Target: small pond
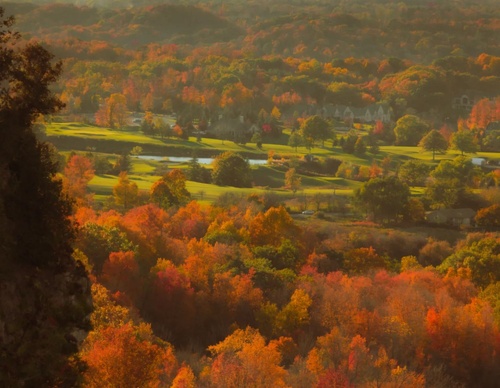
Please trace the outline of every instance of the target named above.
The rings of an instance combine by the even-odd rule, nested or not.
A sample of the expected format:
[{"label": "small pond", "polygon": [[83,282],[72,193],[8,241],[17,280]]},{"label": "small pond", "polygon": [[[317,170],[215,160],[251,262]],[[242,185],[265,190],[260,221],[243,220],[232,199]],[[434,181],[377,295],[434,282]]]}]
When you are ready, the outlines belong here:
[{"label": "small pond", "polygon": [[[164,161],[168,161],[178,163],[188,162],[193,159],[190,157],[165,156],[144,155],[140,155],[135,157],[139,159],[147,160]],[[250,165],[263,165],[267,164],[267,159],[247,159]],[[197,158],[198,163],[202,164],[207,165],[212,163],[214,159],[212,158]]]}]

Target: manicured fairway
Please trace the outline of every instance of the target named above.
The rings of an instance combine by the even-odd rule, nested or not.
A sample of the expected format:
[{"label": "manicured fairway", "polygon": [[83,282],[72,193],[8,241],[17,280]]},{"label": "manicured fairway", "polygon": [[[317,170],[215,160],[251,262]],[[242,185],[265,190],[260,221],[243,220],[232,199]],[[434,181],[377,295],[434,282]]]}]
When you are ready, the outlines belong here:
[{"label": "manicured fairway", "polygon": [[[173,168],[188,169],[188,162],[176,163],[168,160],[168,156],[184,156],[191,157],[196,150],[197,157],[214,156],[226,151],[239,152],[248,158],[265,159],[272,156],[274,163],[252,167],[253,179],[253,188],[220,187],[215,185],[187,181],[187,187],[193,198],[206,202],[211,202],[217,199],[221,194],[229,192],[245,195],[254,192],[262,193],[271,191],[277,195],[290,197],[292,193],[284,188],[286,167],[280,166],[281,162],[293,158],[302,158],[308,153],[320,159],[329,157],[358,166],[371,166],[374,162],[381,166],[383,159],[390,160],[390,170],[396,170],[401,163],[413,159],[436,165],[442,160],[451,160],[461,154],[455,150],[449,150],[445,153],[436,155],[433,162],[431,152],[425,152],[419,147],[397,146],[380,146],[378,153],[374,154],[367,152],[363,155],[346,154],[339,146],[332,147],[331,140],[320,148],[319,144],[311,149],[299,146],[297,150],[287,145],[290,130],[285,129],[279,138],[269,139],[269,143],[264,142],[262,149],[251,143],[244,145],[218,139],[204,138],[199,141],[193,137],[186,140],[174,138],[163,139],[146,136],[141,131],[115,130],[76,122],[56,123],[47,124],[46,131],[49,141],[54,141],[65,155],[72,150],[96,152],[106,156],[112,164],[121,152],[128,152],[135,146],[140,146],[144,150],[143,154],[159,155],[164,157],[162,161],[146,160],[131,157],[132,168],[129,176],[132,181],[136,182],[141,191],[149,191],[150,187],[166,171]],[[311,176],[301,175],[301,183],[300,192],[306,195],[313,195],[317,193],[335,193],[335,195],[351,195],[362,183],[357,181],[329,176]],[[88,186],[96,195],[95,199],[101,201],[112,194],[113,186],[117,184],[118,177],[110,175],[95,176]],[[500,160],[500,153],[488,153],[480,152],[468,157],[480,157],[491,160]],[[424,188],[412,188],[412,195],[419,196],[423,194]]]}]

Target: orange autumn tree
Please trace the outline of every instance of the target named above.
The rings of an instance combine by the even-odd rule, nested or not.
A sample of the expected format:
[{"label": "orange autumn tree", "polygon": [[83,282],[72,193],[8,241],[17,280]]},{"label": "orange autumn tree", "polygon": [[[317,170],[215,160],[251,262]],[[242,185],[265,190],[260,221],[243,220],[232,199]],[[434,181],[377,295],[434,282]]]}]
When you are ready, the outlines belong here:
[{"label": "orange autumn tree", "polygon": [[170,232],[172,237],[183,239],[201,238],[205,235],[210,223],[209,216],[209,210],[195,201],[191,201],[185,206],[180,208],[172,217],[170,225]]},{"label": "orange autumn tree", "polygon": [[250,239],[252,244],[257,246],[264,245],[268,245],[279,246],[284,238],[295,242],[300,236],[300,228],[295,223],[284,207],[280,206],[271,208],[264,213],[257,214],[251,221],[249,226],[250,232]]},{"label": "orange autumn tree", "polygon": [[473,106],[469,116],[468,122],[469,126],[473,128],[477,128],[482,132],[488,125],[491,122],[499,119],[498,114],[497,106],[500,105],[500,99],[495,102],[490,101],[488,98],[485,98],[480,100]]},{"label": "orange autumn tree", "polygon": [[238,329],[224,340],[216,345],[210,346],[209,349],[214,358],[207,379],[212,386],[225,387],[286,387],[285,381],[286,373],[285,369],[280,366],[281,356],[275,343],[266,344],[264,337],[255,329],[248,327],[244,330]]},{"label": "orange autumn tree", "polygon": [[131,241],[138,246],[139,254],[139,264],[143,270],[147,271],[155,264],[158,257],[165,257],[168,253],[168,242],[169,238],[167,230],[168,230],[169,216],[164,210],[152,204],[145,205],[136,207],[128,211],[122,218],[120,224]]},{"label": "orange autumn tree", "polygon": [[113,188],[113,195],[115,202],[119,205],[123,206],[124,209],[128,210],[134,205],[135,205],[138,199],[138,194],[139,192],[137,184],[129,179],[126,171],[122,171],[119,175],[119,179],[117,184]]},{"label": "orange autumn tree", "polygon": [[84,375],[85,386],[90,388],[113,387],[158,387],[162,381],[169,379],[169,373],[176,361],[171,348],[165,348],[151,342],[152,333],[150,327],[144,324],[136,327],[130,324],[126,324],[120,327],[107,327],[97,332],[92,332],[86,342],[82,356],[82,360],[87,363],[88,368]]},{"label": "orange autumn tree", "polygon": [[248,274],[234,275],[229,272],[219,273],[214,275],[213,293],[212,298],[218,308],[219,314],[218,320],[225,320],[228,326],[235,322],[241,325],[252,324],[254,321],[254,312],[260,307],[263,302],[263,292],[258,288],[254,287],[252,279],[255,271],[251,270]]},{"label": "orange autumn tree", "polygon": [[119,128],[123,127],[126,123],[127,117],[127,99],[123,94],[115,93],[110,95],[101,105],[95,116],[96,122],[99,126],[103,126],[113,128]]},{"label": "orange autumn tree", "polygon": [[83,156],[77,155],[73,155],[67,163],[64,169],[63,189],[65,193],[76,200],[79,205],[85,204],[91,201],[92,195],[87,193],[87,184],[93,179],[95,171],[91,160]]},{"label": "orange autumn tree", "polygon": [[196,382],[196,378],[191,368],[187,365],[182,365],[172,383],[171,388],[196,388],[197,386]]},{"label": "orange autumn tree", "polygon": [[480,386],[494,386],[498,381],[498,369],[500,345],[500,335],[498,327],[495,325],[491,307],[487,302],[474,298],[469,304],[456,306],[450,301],[440,308],[436,307],[429,309],[425,322],[428,339],[428,353],[434,365],[440,363],[444,364],[448,373],[461,381]]},{"label": "orange autumn tree", "polygon": [[119,305],[109,291],[98,283],[93,283],[92,288],[92,296],[94,308],[90,318],[93,330],[84,341],[79,357],[87,364],[87,369],[83,375],[84,386],[89,387],[136,387],[154,387],[167,384],[172,381],[178,366],[172,347],[153,335],[150,325],[141,323],[136,313],[123,306]]}]

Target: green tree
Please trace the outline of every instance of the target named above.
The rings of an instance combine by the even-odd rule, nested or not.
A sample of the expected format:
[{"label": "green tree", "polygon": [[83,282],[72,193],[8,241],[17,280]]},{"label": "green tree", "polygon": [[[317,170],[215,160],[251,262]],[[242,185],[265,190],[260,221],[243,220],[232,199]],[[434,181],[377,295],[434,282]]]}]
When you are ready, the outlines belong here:
[{"label": "green tree", "polygon": [[171,126],[162,119],[158,117],[154,121],[153,127],[154,133],[159,134],[162,139],[165,137],[169,137],[173,136]]},{"label": "green tree", "polygon": [[117,175],[118,175],[122,172],[130,173],[131,169],[132,165],[131,166],[130,156],[128,152],[123,152],[118,158],[113,166],[113,173]]},{"label": "green tree", "polygon": [[378,154],[380,152],[380,148],[378,144],[375,141],[374,143],[370,145],[369,150],[370,153],[374,155]]},{"label": "green tree", "polygon": [[410,196],[410,191],[407,185],[394,176],[371,179],[354,192],[354,199],[357,207],[373,216],[374,220],[396,220],[405,213]]},{"label": "green tree", "polygon": [[[56,177],[57,167],[49,145],[38,140],[32,131],[37,116],[54,113],[63,105],[49,89],[61,74],[62,62],[53,63],[54,56],[37,43],[21,43],[19,34],[12,29],[14,20],[4,16],[4,9],[0,7],[0,234],[0,268],[1,280],[0,327],[5,328],[0,334],[0,386],[8,387],[23,386],[76,386],[78,376],[77,365],[69,360],[77,351],[77,342],[71,333],[82,329],[87,331],[86,317],[90,312],[90,291],[84,268],[72,259],[74,230],[70,220],[71,204],[61,193],[61,181]],[[63,307],[72,314],[60,312]]]},{"label": "green tree", "polygon": [[206,183],[211,183],[211,175],[209,170],[201,165],[198,161],[197,157],[193,155],[193,157],[188,164],[187,174],[187,178],[192,181]]},{"label": "green tree", "polygon": [[489,285],[480,293],[479,298],[482,300],[486,300],[491,306],[493,310],[493,314],[497,325],[500,325],[500,282],[496,282]]},{"label": "green tree", "polygon": [[119,179],[117,184],[113,188],[113,194],[116,204],[123,206],[124,209],[129,209],[136,204],[138,197],[138,188],[137,184],[129,179],[126,171],[122,171],[119,175]]},{"label": "green tree", "polygon": [[252,177],[249,163],[240,155],[236,153],[228,151],[216,157],[213,163],[212,176],[212,180],[214,184],[221,186],[248,187],[251,187]]},{"label": "green tree", "polygon": [[465,153],[473,153],[477,152],[479,148],[476,139],[475,140],[474,135],[471,131],[463,129],[453,134],[450,141],[452,148],[460,151],[462,155]]},{"label": "green tree", "polygon": [[183,172],[177,168],[165,174],[160,180],[159,180],[153,184],[150,191],[151,201],[155,203],[160,207],[166,209],[172,206],[181,206],[186,204],[190,198],[190,194],[186,188],[186,178]]},{"label": "green tree", "polygon": [[365,154],[366,152],[366,146],[361,136],[359,136],[356,141],[354,148],[354,153],[357,155],[361,156]]},{"label": "green tree", "polygon": [[343,151],[352,155],[355,151],[356,144],[358,140],[358,135],[354,132],[356,131],[350,130],[346,139],[342,138],[343,142],[341,145]]},{"label": "green tree", "polygon": [[130,153],[133,155],[138,156],[142,154],[143,150],[143,148],[139,146],[134,146],[136,147],[133,147]]},{"label": "green tree", "polygon": [[358,107],[363,105],[363,101],[362,94],[361,90],[358,85],[353,84],[345,82],[333,82],[328,86],[327,91],[327,99],[335,104],[340,104],[350,106],[354,106]]},{"label": "green tree", "polygon": [[303,139],[299,132],[297,131],[295,131],[291,133],[288,140],[288,145],[293,148],[295,148],[295,152],[297,152],[297,148],[302,145],[303,145]]},{"label": "green tree", "polygon": [[441,161],[437,167],[432,171],[426,185],[426,196],[432,203],[432,207],[437,208],[457,207],[466,200],[468,194],[477,176],[478,172],[474,167],[470,159],[460,156],[451,161],[447,160]]},{"label": "green tree", "polygon": [[427,151],[432,151],[432,160],[435,161],[435,152],[442,152],[446,151],[448,147],[448,143],[441,133],[434,129],[425,135],[421,140],[419,144],[420,147]]},{"label": "green tree", "polygon": [[309,147],[313,146],[315,142],[319,140],[323,142],[332,136],[331,134],[328,122],[319,116],[315,115],[308,118],[301,124],[300,128],[300,132],[302,136],[306,141]]},{"label": "green tree", "polygon": [[421,161],[417,160],[408,160],[401,165],[398,172],[398,175],[401,181],[402,181],[410,186],[425,186],[425,182],[432,168],[432,167]]},{"label": "green tree", "polygon": [[490,130],[492,131],[488,131],[482,140],[481,150],[487,152],[499,152],[500,150],[500,130]]},{"label": "green tree", "polygon": [[262,140],[263,142],[262,136],[260,132],[255,132],[252,137],[251,140],[252,143],[255,143],[258,148],[262,148]]},{"label": "green tree", "polygon": [[450,268],[456,269],[463,268],[468,268],[471,272],[471,279],[477,285],[484,288],[499,281],[500,281],[500,245],[500,240],[493,236],[483,235],[478,233],[469,235],[466,240],[462,241],[458,250],[453,254],[444,260],[442,264],[437,268],[445,272]]},{"label": "green tree", "polygon": [[429,126],[422,120],[416,116],[412,115],[406,115],[397,120],[396,125],[394,131],[396,138],[396,144],[399,145],[413,146],[417,145],[419,141],[429,130]]},{"label": "green tree", "polygon": [[132,244],[127,238],[126,234],[116,227],[99,225],[92,222],[87,222],[79,228],[75,246],[87,257],[92,267],[93,271],[96,275],[100,275],[104,264],[112,252],[117,252],[136,251],[137,247]]},{"label": "green tree", "polygon": [[110,162],[106,156],[102,155],[94,154],[92,159],[95,170],[95,173],[98,175],[109,174],[113,173],[113,166]]}]

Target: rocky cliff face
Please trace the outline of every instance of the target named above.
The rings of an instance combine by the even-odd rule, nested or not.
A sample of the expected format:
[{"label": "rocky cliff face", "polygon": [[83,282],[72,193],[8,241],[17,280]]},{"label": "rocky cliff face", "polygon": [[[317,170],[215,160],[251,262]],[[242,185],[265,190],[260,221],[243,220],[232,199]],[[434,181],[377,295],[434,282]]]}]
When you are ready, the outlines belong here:
[{"label": "rocky cliff face", "polygon": [[92,302],[90,294],[90,284],[82,264],[69,260],[65,265],[56,271],[49,269],[40,269],[24,266],[19,266],[9,273],[0,275],[0,386],[11,387],[23,386],[30,387],[58,386],[69,387],[77,385],[79,372],[81,365],[74,357],[78,347],[85,337],[90,327],[89,315],[92,309]]}]

